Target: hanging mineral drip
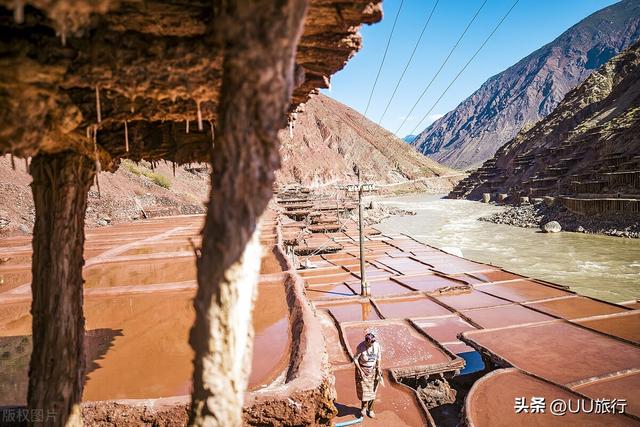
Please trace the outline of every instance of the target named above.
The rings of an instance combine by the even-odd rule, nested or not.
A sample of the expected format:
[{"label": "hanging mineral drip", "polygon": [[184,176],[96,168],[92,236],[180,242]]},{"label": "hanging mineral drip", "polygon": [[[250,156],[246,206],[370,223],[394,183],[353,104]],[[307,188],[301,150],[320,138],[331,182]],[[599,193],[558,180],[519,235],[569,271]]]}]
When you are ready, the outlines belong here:
[{"label": "hanging mineral drip", "polygon": [[211,133],[212,149],[215,145],[215,140],[214,127],[213,122],[209,121]]},{"label": "hanging mineral drip", "polygon": [[200,102],[198,100],[197,105],[197,114],[198,126],[198,130],[201,131],[203,130],[202,115],[200,106]]},{"label": "hanging mineral drip", "polygon": [[187,118],[186,123],[186,133],[189,134],[189,122],[190,122]]},{"label": "hanging mineral drip", "polygon": [[129,150],[129,142],[128,129],[128,125],[126,119],[124,122],[125,140],[125,150],[128,154]]},{"label": "hanging mineral drip", "polygon": [[66,47],[66,31],[64,30],[63,29],[60,33],[61,45],[64,47]]},{"label": "hanging mineral drip", "polygon": [[172,162],[173,174],[174,179],[176,176],[176,166],[175,162]]},{"label": "hanging mineral drip", "polygon": [[14,16],[14,21],[18,24],[22,24],[24,21],[24,2],[21,0],[16,0],[14,3],[14,10],[13,8]]},{"label": "hanging mineral drip", "polygon": [[96,96],[96,105],[97,119],[97,123],[101,123],[101,110],[100,93],[98,85],[97,84],[95,88]]},{"label": "hanging mineral drip", "polygon": [[99,182],[99,174],[101,170],[101,165],[98,154],[97,141],[97,127],[98,126],[94,125],[92,131],[93,141],[94,147],[95,165],[96,169],[95,176],[95,180],[98,193],[98,198],[101,198],[101,194]]}]

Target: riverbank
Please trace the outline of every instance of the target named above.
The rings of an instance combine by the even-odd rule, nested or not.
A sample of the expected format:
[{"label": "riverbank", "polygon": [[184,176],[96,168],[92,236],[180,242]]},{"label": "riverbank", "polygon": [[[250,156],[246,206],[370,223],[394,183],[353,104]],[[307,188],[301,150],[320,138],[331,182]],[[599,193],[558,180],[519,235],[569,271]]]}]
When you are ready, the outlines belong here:
[{"label": "riverbank", "polygon": [[601,235],[582,233],[541,233],[539,229],[515,227],[477,220],[481,218],[505,211],[507,207],[462,200],[444,199],[440,196],[419,194],[406,196],[381,198],[377,200],[379,204],[414,211],[416,216],[390,217],[375,226],[384,232],[409,234],[418,240],[475,261],[493,264],[526,276],[535,277],[568,286],[573,290],[583,294],[613,302],[632,300],[640,296],[640,239],[622,239]]},{"label": "riverbank", "polygon": [[541,228],[550,221],[555,221],[559,223],[563,231],[631,238],[640,238],[640,220],[637,215],[613,215],[590,217],[575,214],[561,206],[548,206],[542,202],[518,206],[511,206],[485,217],[480,217],[479,220],[499,224],[503,224],[526,228]]}]

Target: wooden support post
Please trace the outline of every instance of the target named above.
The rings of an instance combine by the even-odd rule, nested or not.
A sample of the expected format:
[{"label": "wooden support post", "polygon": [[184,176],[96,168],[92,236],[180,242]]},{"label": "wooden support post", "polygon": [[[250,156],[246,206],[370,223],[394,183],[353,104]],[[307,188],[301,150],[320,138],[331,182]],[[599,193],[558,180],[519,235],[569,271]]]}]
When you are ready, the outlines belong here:
[{"label": "wooden support post", "polygon": [[258,0],[250,2],[229,0],[216,2],[214,25],[224,48],[223,78],[217,116],[216,141],[212,155],[213,162],[211,193],[203,232],[201,256],[197,259],[198,275],[198,289],[194,302],[196,320],[189,339],[195,352],[193,386],[190,425],[242,426],[242,404],[251,365],[253,332],[251,323],[254,293],[260,266],[260,251],[257,222],[273,193],[274,172],[280,164],[277,131],[287,125],[285,118],[293,86],[294,57],[303,25],[308,0]]},{"label": "wooden support post", "polygon": [[35,222],[33,236],[32,282],[32,320],[33,348],[29,371],[28,409],[43,412],[45,424],[57,426],[82,424],[80,404],[82,394],[84,365],[83,344],[84,329],[82,269],[83,265],[84,223],[88,192],[95,173],[95,160],[70,152],[64,152],[53,155],[38,155],[31,160],[30,171],[33,178],[32,189],[35,207]]}]

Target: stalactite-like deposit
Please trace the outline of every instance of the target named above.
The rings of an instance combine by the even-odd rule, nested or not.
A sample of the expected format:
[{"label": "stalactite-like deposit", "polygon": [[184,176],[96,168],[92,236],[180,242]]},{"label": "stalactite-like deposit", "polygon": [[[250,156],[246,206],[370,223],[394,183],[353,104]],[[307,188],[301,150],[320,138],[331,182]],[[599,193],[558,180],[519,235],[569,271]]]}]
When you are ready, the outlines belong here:
[{"label": "stalactite-like deposit", "polygon": [[95,89],[96,105],[97,123],[101,123],[101,109],[100,94],[99,87],[96,85]]},{"label": "stalactite-like deposit", "polygon": [[200,103],[198,100],[197,105],[197,116],[198,126],[198,130],[201,131],[203,130],[202,115],[201,110]]},{"label": "stalactite-like deposit", "polygon": [[[97,143],[97,133],[98,129],[97,125],[91,126],[91,131],[93,142],[94,153],[95,163],[95,181],[98,193],[98,198],[101,198],[101,194],[99,180],[98,176],[101,170],[101,164],[99,159]],[[98,100],[99,102],[99,97]]]},{"label": "stalactite-like deposit", "polygon": [[22,24],[24,21],[24,2],[21,0],[16,0],[14,6],[13,13],[14,11],[14,21],[18,24]]},{"label": "stalactite-like deposit", "polygon": [[128,154],[129,150],[129,144],[128,129],[128,125],[126,119],[124,122],[125,140],[125,150]]}]

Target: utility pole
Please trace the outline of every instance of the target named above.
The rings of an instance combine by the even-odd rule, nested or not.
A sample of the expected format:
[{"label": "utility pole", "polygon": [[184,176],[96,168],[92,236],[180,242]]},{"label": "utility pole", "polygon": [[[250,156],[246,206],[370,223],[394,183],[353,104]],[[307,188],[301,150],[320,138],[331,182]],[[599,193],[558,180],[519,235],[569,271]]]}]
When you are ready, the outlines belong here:
[{"label": "utility pole", "polygon": [[361,296],[365,297],[370,295],[370,288],[368,283],[366,280],[365,261],[364,250],[364,236],[363,213],[362,196],[364,191],[371,191],[375,190],[375,186],[372,184],[361,184],[360,171],[358,168],[357,173],[358,180],[356,185],[350,185],[347,187],[348,191],[353,192],[358,191],[359,240],[360,275],[361,287]]}]

